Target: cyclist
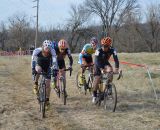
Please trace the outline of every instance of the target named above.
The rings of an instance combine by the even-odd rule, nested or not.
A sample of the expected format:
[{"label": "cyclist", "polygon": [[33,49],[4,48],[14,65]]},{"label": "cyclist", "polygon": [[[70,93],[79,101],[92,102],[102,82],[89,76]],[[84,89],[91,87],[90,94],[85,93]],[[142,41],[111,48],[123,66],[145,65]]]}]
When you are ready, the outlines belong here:
[{"label": "cyclist", "polygon": [[94,74],[95,78],[94,76],[93,87],[93,95],[92,102],[95,103],[96,101],[98,85],[100,80],[101,73],[107,73],[109,77],[109,81],[107,82],[111,82],[113,78],[113,69],[110,63],[109,64],[109,60],[112,54],[113,56],[113,57],[115,64],[115,68],[114,72],[117,73],[118,73],[119,69],[119,62],[116,50],[111,46],[112,42],[112,39],[110,37],[106,37],[101,40],[101,48],[97,49],[95,53],[95,59]]},{"label": "cyclist", "polygon": [[81,68],[80,83],[84,84],[82,83],[83,81],[83,77],[84,79],[83,75],[85,71],[86,67],[82,67],[85,66],[93,65],[92,53],[93,54],[94,54],[97,47],[98,41],[96,37],[92,37],[90,40],[90,43],[85,44],[80,54],[79,55],[79,59],[78,63],[80,64],[82,69]]},{"label": "cyclist", "polygon": [[[69,50],[69,46],[66,40],[62,39],[57,43],[55,42],[51,44],[54,46],[52,46],[55,50],[57,57],[58,66],[59,70],[59,75],[62,76],[60,75],[64,76],[65,80],[65,84],[66,82],[66,74],[64,70],[66,67],[65,62],[64,58],[65,60],[66,55],[68,56],[69,60],[69,67],[72,71],[73,60],[70,49]],[[54,81],[56,85],[55,86],[54,84],[55,90],[57,86],[58,88],[58,81],[57,84],[55,79]]]},{"label": "cyclist", "polygon": [[[33,51],[32,58],[31,66],[32,68],[32,75],[36,75],[35,78],[34,82],[33,91],[37,96],[38,92],[38,85],[39,73],[41,73],[43,71],[47,73],[51,72],[50,71],[51,64],[54,69],[57,69],[57,65],[56,54],[54,49],[51,49],[51,41],[49,40],[45,40],[43,43],[42,47],[38,48],[37,48]],[[51,76],[48,74],[46,77],[46,106],[48,106],[49,108],[50,102],[49,104],[50,90],[51,92],[50,86],[50,82]]]}]

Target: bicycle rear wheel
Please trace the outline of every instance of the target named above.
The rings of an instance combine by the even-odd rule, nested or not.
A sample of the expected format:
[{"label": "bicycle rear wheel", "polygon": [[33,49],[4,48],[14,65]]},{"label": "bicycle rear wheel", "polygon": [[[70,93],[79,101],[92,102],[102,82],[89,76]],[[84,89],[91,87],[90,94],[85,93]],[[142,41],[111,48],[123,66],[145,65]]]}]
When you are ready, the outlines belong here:
[{"label": "bicycle rear wheel", "polygon": [[45,105],[46,95],[46,91],[45,87],[46,89],[45,84],[41,84],[39,88],[39,100],[40,108],[41,118],[44,118],[45,116]]},{"label": "bicycle rear wheel", "polygon": [[117,93],[115,85],[112,83],[111,82],[108,86],[108,88],[107,86],[104,94],[104,107],[105,109],[110,111],[115,112],[116,107],[117,103]]},{"label": "bicycle rear wheel", "polygon": [[61,79],[60,80],[60,88],[61,98],[63,102],[64,105],[66,105],[66,101],[67,95],[66,91],[65,82],[63,78]]}]

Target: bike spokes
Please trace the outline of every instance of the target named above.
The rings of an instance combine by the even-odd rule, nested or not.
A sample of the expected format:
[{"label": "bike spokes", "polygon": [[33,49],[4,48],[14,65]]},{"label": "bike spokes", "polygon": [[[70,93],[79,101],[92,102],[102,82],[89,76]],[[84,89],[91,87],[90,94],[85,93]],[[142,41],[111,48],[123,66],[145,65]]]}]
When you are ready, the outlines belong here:
[{"label": "bike spokes", "polygon": [[60,79],[60,90],[61,98],[63,102],[64,105],[66,105],[66,101],[67,95],[65,87],[65,83],[64,79]]},{"label": "bike spokes", "polygon": [[45,84],[40,84],[39,91],[39,92],[38,96],[39,94],[38,98],[40,107],[41,118],[44,118],[45,116],[45,109],[46,95],[46,89]]},{"label": "bike spokes", "polygon": [[117,102],[117,93],[115,85],[112,83],[111,84],[110,83],[105,91],[104,98],[104,108],[110,111],[114,112],[116,108]]}]

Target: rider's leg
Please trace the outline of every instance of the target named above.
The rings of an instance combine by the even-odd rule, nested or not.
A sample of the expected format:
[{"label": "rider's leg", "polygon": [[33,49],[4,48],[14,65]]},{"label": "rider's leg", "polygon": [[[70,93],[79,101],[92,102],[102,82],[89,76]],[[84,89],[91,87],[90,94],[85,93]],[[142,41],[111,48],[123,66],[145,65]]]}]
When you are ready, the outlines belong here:
[{"label": "rider's leg", "polygon": [[85,70],[84,69],[82,66],[85,65],[85,59],[83,58],[83,54],[80,53],[79,55],[79,59],[78,63],[80,64],[82,68],[81,69],[81,76],[83,74]]},{"label": "rider's leg", "polygon": [[93,82],[93,97],[97,97],[98,83],[99,85],[100,80],[100,76],[95,76]]},{"label": "rider's leg", "polygon": [[34,83],[33,87],[33,91],[37,96],[38,92],[38,80],[40,76],[39,73],[41,73],[42,69],[40,66],[36,66],[35,68],[37,72],[37,74],[36,74]]},{"label": "rider's leg", "polygon": [[94,73],[95,77],[94,75],[93,86],[93,95],[92,102],[95,103],[97,95],[98,85],[100,81],[100,77],[101,73],[100,69],[96,66],[94,68]]},{"label": "rider's leg", "polygon": [[86,60],[85,62],[85,58],[83,58],[81,66],[81,70],[80,79],[80,84],[84,85],[85,76],[84,75],[86,68],[87,67],[83,67],[87,65]]},{"label": "rider's leg", "polygon": [[42,71],[42,67],[40,66],[36,66],[35,68],[37,72],[36,76],[35,77],[35,82],[39,83],[38,82],[38,80],[40,76],[39,73],[43,72]]}]

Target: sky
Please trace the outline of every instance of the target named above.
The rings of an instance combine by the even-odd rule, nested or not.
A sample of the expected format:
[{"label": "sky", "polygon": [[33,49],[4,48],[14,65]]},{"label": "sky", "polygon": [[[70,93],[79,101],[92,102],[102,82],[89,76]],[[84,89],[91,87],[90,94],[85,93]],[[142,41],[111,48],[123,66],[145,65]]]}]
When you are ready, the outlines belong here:
[{"label": "sky", "polygon": [[[77,5],[83,2],[85,0],[38,0],[40,1],[39,16],[39,24],[42,26],[48,27],[52,25],[52,26],[56,26],[65,24],[68,21],[66,20],[69,16],[70,6],[71,4],[75,4]],[[0,12],[1,16],[0,18],[0,22],[2,21],[7,22],[9,17],[11,17],[15,14],[24,13],[28,16],[35,21],[36,9],[37,8],[31,8],[36,5],[36,2],[32,2],[35,0],[0,0],[1,4],[0,5]],[[139,3],[143,10],[145,11],[146,7],[151,3],[160,3],[160,0],[138,0]]]}]

